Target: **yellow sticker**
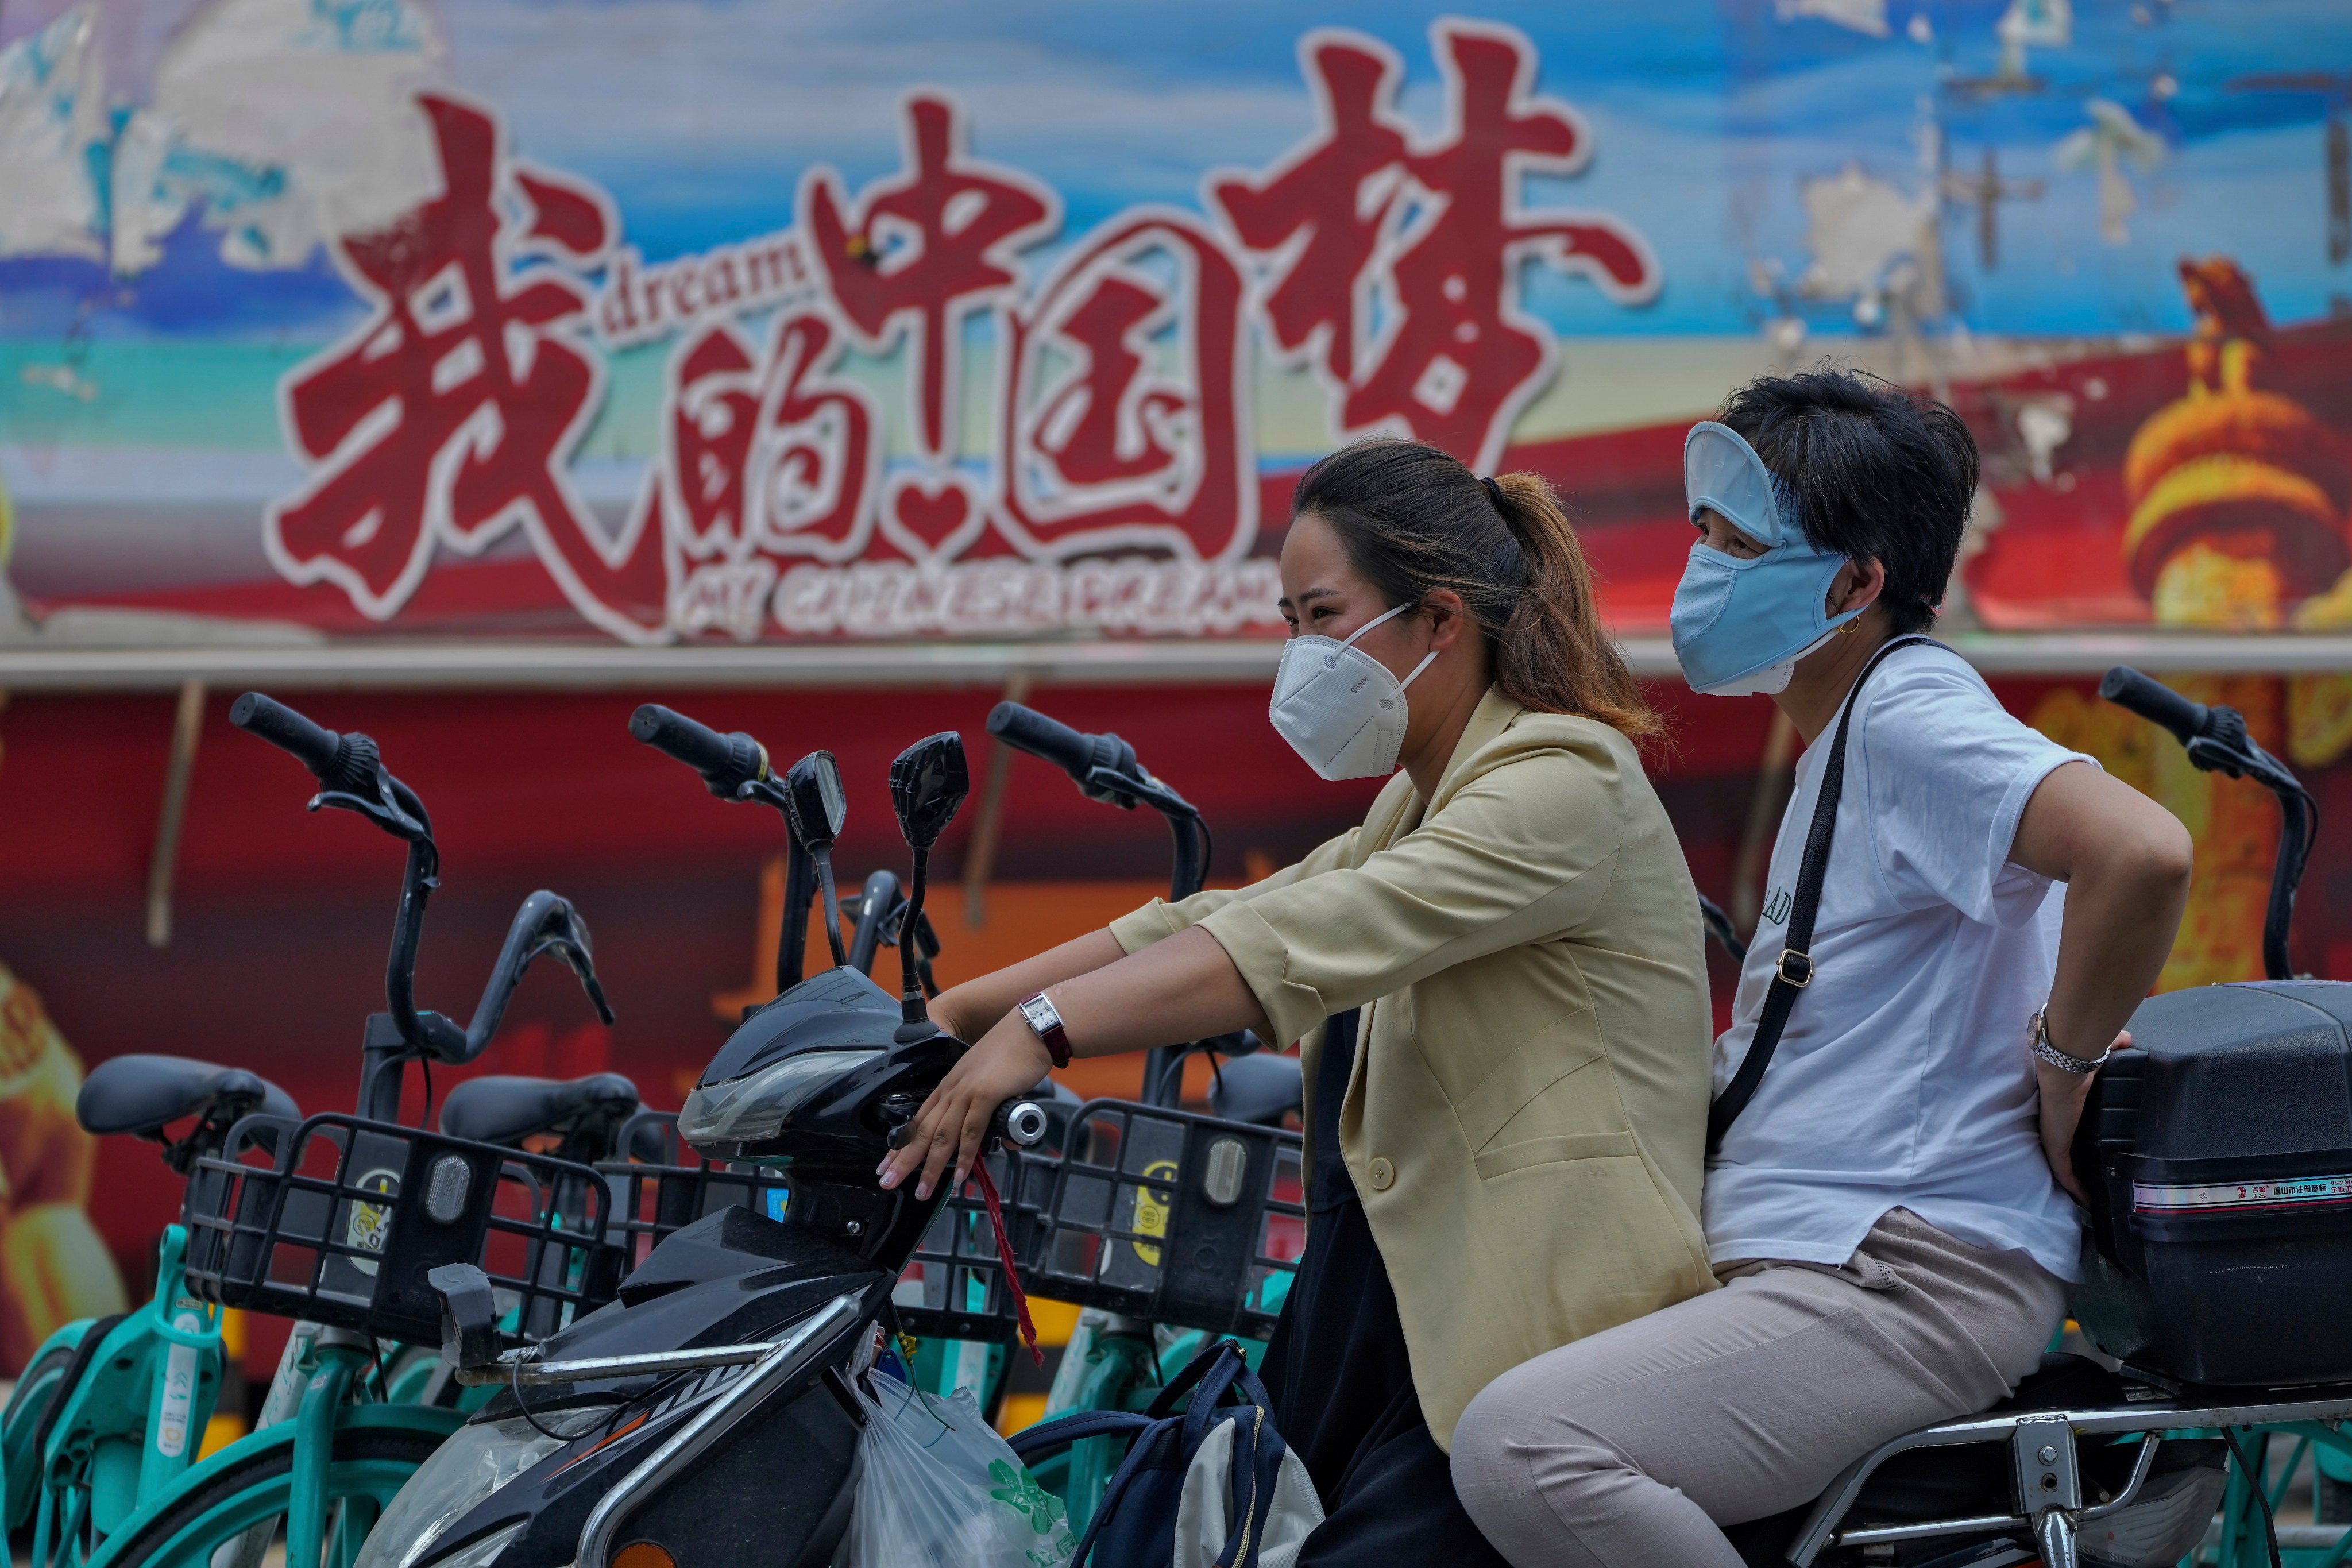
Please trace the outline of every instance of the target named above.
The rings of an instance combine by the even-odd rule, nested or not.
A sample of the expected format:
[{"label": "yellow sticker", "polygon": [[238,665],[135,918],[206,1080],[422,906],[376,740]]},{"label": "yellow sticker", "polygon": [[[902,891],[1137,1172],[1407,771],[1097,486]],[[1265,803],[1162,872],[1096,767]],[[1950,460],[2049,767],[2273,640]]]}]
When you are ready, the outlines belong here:
[{"label": "yellow sticker", "polygon": [[[1146,1185],[1136,1188],[1134,1230],[1142,1236],[1161,1237],[1166,1236],[1170,1205],[1160,1202],[1152,1189]],[[1174,1160],[1159,1160],[1147,1164],[1141,1175],[1148,1181],[1158,1181],[1172,1187],[1179,1168]],[[1137,1256],[1146,1264],[1157,1268],[1160,1261],[1160,1247],[1141,1243],[1130,1243]]]}]

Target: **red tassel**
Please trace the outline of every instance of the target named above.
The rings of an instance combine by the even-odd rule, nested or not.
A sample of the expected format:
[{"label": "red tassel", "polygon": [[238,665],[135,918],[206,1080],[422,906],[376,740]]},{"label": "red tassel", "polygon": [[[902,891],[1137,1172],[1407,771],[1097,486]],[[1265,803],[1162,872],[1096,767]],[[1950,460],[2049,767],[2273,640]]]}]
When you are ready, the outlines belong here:
[{"label": "red tassel", "polygon": [[1024,1292],[1019,1281],[1014,1266],[1014,1254],[1003,1215],[1000,1196],[984,1159],[975,1164],[972,1174],[977,1183],[992,1227],[999,1261],[1016,1311],[1020,1332],[1036,1364],[1042,1368],[1044,1359]]}]

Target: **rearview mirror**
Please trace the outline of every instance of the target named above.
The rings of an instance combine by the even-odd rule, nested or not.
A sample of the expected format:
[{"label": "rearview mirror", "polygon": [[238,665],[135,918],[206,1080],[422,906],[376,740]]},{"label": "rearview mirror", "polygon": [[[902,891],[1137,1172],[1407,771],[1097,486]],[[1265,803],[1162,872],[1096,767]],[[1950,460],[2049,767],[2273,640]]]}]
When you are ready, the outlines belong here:
[{"label": "rearview mirror", "polygon": [[888,775],[894,808],[907,843],[919,852],[928,852],[952,820],[969,791],[969,774],[961,736],[952,731],[927,737],[906,749],[893,763]]},{"label": "rearview mirror", "polygon": [[845,820],[845,796],[837,763],[831,752],[819,749],[793,763],[785,776],[783,792],[784,810],[792,833],[807,848],[829,847],[839,837]]}]

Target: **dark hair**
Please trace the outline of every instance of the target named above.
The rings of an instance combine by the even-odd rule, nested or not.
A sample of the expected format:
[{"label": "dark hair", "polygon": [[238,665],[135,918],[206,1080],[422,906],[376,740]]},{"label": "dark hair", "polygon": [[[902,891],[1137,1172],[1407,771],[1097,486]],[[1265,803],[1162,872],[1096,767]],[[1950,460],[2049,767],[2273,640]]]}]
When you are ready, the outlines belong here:
[{"label": "dark hair", "polygon": [[1292,516],[1314,513],[1334,528],[1354,568],[1379,589],[1390,605],[1417,604],[1441,587],[1457,593],[1487,649],[1496,689],[1528,709],[1590,717],[1638,738],[1659,730],[1622,657],[1600,626],[1590,569],[1573,529],[1547,481],[1533,473],[1512,473],[1484,482],[1454,458],[1433,447],[1402,439],[1373,439],[1347,447],[1321,459],[1303,476],[1293,497]]},{"label": "dark hair", "polygon": [[1810,372],[1755,380],[1731,395],[1717,417],[1748,442],[1775,479],[1781,500],[1815,547],[1883,563],[1886,581],[1881,597],[1897,635],[1931,626],[1957,556],[1979,479],[1979,451],[1964,423],[1949,407],[1863,373],[1838,373],[1824,364]]}]

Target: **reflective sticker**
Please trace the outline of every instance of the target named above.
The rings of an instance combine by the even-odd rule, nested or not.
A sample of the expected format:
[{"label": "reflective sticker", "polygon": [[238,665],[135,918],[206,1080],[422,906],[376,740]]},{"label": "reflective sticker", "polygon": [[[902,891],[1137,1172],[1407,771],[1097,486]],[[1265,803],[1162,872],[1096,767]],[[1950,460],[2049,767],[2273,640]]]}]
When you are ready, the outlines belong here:
[{"label": "reflective sticker", "polygon": [[[391,1206],[354,1201],[351,1206],[346,1226],[346,1245],[381,1254],[388,1237],[393,1212]],[[399,1188],[399,1173],[392,1170],[380,1168],[367,1172],[352,1184],[362,1190],[395,1196]],[[377,1263],[372,1259],[352,1257],[347,1259],[354,1268],[372,1279],[377,1272]]]},{"label": "reflective sticker", "polygon": [[2133,1184],[2134,1207],[2137,1214],[2242,1212],[2352,1205],[2352,1173],[2347,1173],[2249,1183],[2200,1184]]},{"label": "reflective sticker", "polygon": [[[166,1458],[177,1458],[186,1450],[196,1374],[197,1351],[194,1345],[174,1343],[166,1357],[155,1440],[156,1451]],[[204,1323],[196,1314],[183,1312],[173,1321],[173,1328],[184,1334],[200,1333]]]}]

